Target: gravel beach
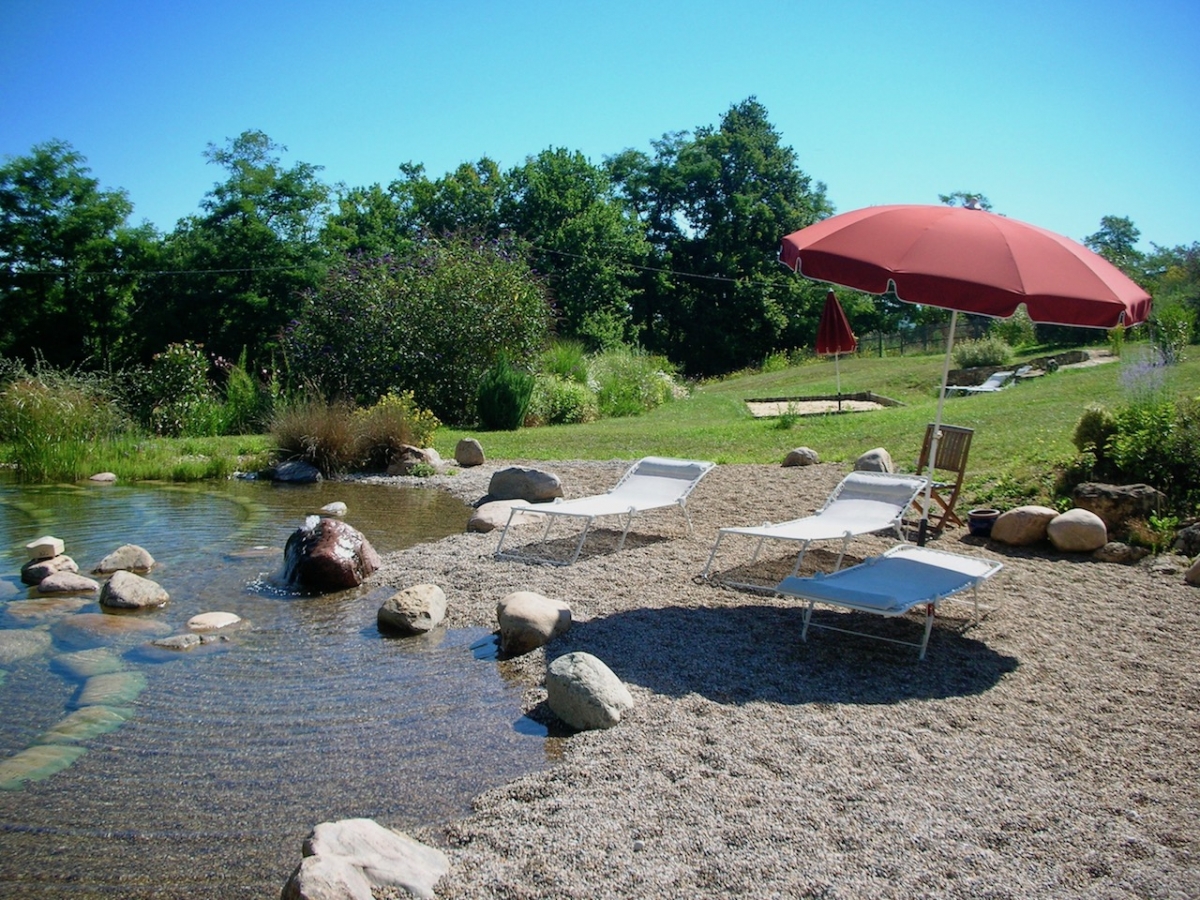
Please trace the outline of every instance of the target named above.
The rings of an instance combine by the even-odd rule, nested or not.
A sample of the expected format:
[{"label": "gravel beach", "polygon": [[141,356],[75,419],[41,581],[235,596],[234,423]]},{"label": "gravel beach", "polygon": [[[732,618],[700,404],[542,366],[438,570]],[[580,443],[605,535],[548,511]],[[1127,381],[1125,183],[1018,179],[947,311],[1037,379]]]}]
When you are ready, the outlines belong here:
[{"label": "gravel beach", "polygon": [[[616,728],[547,739],[547,769],[479,796],[467,819],[410,833],[450,854],[451,870],[436,888],[442,898],[773,897],[1195,898],[1200,895],[1200,589],[1187,586],[1167,556],[1124,567],[1038,548],[1006,548],[952,528],[930,546],[1002,560],[1005,568],[981,589],[980,600],[995,607],[971,626],[964,606],[944,605],[923,663],[914,649],[822,630],[800,641],[801,609],[783,598],[726,588],[699,579],[719,527],[781,520],[813,512],[845,473],[845,467],[720,465],[707,475],[688,500],[694,529],[690,538],[677,509],[641,515],[620,553],[615,529],[601,527],[572,567],[556,568],[493,559],[498,534],[463,534],[387,556],[371,583],[401,587],[431,581],[446,590],[449,626],[495,626],[495,603],[512,590],[529,589],[569,603],[575,625],[543,650],[500,664],[505,677],[526,685],[525,707],[532,716],[550,722],[542,681],[547,660],[577,649],[597,655],[628,685],[637,705]],[[568,499],[610,489],[630,462],[502,462],[446,476],[374,480],[445,489],[474,503],[498,468],[526,464],[559,475]],[[752,541],[723,543],[712,581],[746,576]],[[785,575],[794,557],[769,547],[753,573],[763,579]],[[919,634],[919,621],[871,618],[862,625],[909,638]],[[846,565],[888,548],[893,538],[870,537],[852,542]],[[833,543],[807,555],[803,574],[833,567]],[[517,548],[541,535],[536,525],[508,539]]]}]

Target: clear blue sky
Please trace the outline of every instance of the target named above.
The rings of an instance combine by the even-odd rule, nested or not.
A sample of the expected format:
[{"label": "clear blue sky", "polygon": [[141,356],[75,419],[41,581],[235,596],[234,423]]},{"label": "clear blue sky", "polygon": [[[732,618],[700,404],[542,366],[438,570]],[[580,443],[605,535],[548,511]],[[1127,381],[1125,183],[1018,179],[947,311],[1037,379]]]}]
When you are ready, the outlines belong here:
[{"label": "clear blue sky", "polygon": [[997,211],[1079,239],[1097,230],[1102,215],[1129,216],[1142,232],[1142,247],[1200,242],[1200,4],[1193,0],[867,2],[858,0],[637,2],[420,2],[200,0],[0,0],[0,156],[20,155],[50,137],[67,140],[84,155],[104,188],[125,188],[141,218],[165,230],[193,211],[222,173],[201,157],[206,146],[257,128],[290,149],[284,160],[320,164],[325,181],[355,186],[391,182],[403,161],[423,162],[432,178],[487,155],[506,169],[550,146],[579,150],[595,162],[626,148],[646,149],[665,132],[717,124],[730,105],[755,94],[806,173],[825,184],[838,212],[881,203],[937,203],[937,194],[963,190],[984,192]]}]

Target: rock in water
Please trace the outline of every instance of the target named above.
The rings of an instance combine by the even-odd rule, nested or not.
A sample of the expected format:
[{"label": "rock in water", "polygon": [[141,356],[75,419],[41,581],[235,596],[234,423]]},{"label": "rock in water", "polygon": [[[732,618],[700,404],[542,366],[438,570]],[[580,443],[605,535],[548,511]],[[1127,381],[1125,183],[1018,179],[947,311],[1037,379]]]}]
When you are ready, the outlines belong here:
[{"label": "rock in water", "polygon": [[290,536],[285,547],[283,578],[290,585],[317,592],[325,592],[349,589],[360,584],[381,566],[380,557],[366,538],[358,531],[343,521],[327,517],[308,516],[304,525]]}]

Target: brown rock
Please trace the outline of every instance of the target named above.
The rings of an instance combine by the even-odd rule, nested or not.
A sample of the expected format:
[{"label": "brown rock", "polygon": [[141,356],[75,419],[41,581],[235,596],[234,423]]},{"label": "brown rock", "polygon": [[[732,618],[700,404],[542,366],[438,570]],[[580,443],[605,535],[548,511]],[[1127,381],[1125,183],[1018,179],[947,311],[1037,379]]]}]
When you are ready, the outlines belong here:
[{"label": "brown rock", "polygon": [[1044,506],[1028,505],[1015,508],[1001,514],[992,526],[991,538],[999,542],[1016,546],[1026,546],[1045,540],[1047,536],[1047,526],[1059,513],[1055,510]]},{"label": "brown rock", "polygon": [[343,521],[335,518],[310,516],[303,526],[290,536],[285,547],[283,577],[288,583],[309,590],[320,592],[343,590],[357,586],[380,567],[381,560],[369,541],[358,531]]},{"label": "brown rock", "polygon": [[1104,522],[1098,515],[1087,510],[1076,508],[1059,515],[1047,525],[1047,535],[1056,549],[1065,552],[1092,552],[1104,546],[1108,542],[1107,531]]}]

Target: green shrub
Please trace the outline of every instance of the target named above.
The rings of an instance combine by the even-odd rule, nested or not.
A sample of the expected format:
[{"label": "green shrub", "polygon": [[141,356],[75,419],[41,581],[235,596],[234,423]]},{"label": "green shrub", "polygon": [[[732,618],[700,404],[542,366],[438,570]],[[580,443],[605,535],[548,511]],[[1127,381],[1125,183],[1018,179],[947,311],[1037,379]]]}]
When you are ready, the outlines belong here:
[{"label": "green shrub", "polygon": [[598,417],[598,407],[595,395],[586,385],[554,375],[544,374],[536,377],[526,423],[532,425],[576,424],[593,421]]},{"label": "green shrub", "polygon": [[[1004,319],[994,319],[989,323],[988,334],[989,338],[995,338],[1011,347],[1020,347],[1032,345],[1036,340],[1036,330],[1033,322],[1022,304],[1011,317]],[[995,363],[1000,366],[1008,363]]]},{"label": "green shrub", "polygon": [[368,409],[355,410],[353,419],[359,442],[359,456],[366,467],[372,469],[383,469],[390,465],[397,451],[404,445],[428,448],[440,423],[432,413],[417,406],[411,392],[390,392]]},{"label": "green shrub", "polygon": [[201,345],[190,342],[170,344],[166,350],[155,355],[140,387],[144,397],[142,404],[148,427],[156,434],[167,436],[202,436],[222,433],[225,417],[215,409],[216,399],[207,376],[209,365]]},{"label": "green shrub", "polygon": [[1098,457],[1103,457],[1107,446],[1117,429],[1117,418],[1103,405],[1094,404],[1087,407],[1076,426],[1073,436],[1074,446],[1082,453],[1091,453]]},{"label": "green shrub", "polygon": [[479,384],[476,402],[478,414],[482,427],[487,430],[515,430],[523,424],[530,406],[535,381],[534,376],[513,367],[506,354],[501,353],[492,367],[485,372]]},{"label": "green shrub", "polygon": [[551,316],[544,285],[512,244],[456,237],[421,241],[405,257],[351,258],[331,268],[321,286],[303,297],[299,315],[285,330],[282,341],[291,377],[308,379],[327,396],[345,396],[367,405],[393,388],[412,391],[421,405],[433,411],[442,421],[463,424],[473,419],[479,381],[501,350],[517,365],[533,365],[545,342]]},{"label": "green shrub", "polygon": [[226,377],[222,429],[220,433],[232,435],[254,433],[269,422],[274,400],[270,387],[260,383],[247,369],[247,353],[244,348],[236,364],[218,358],[215,364],[226,373]]},{"label": "green shrub", "polygon": [[583,343],[575,340],[556,339],[541,354],[541,372],[547,375],[554,376],[564,381],[587,384],[589,374],[587,353]]},{"label": "green shrub", "polygon": [[601,417],[615,417],[637,415],[655,408],[673,399],[679,389],[674,377],[674,368],[664,357],[654,356],[639,348],[621,347],[605,351],[591,359],[591,387],[595,391]]},{"label": "green shrub", "polygon": [[960,368],[1003,366],[1009,365],[1013,358],[1013,351],[1009,344],[998,337],[991,336],[977,340],[965,340],[955,344],[952,355],[956,365]]},{"label": "green shrub", "polygon": [[1164,362],[1168,365],[1173,365],[1181,361],[1186,347],[1191,341],[1195,324],[1195,316],[1190,310],[1179,304],[1175,304],[1155,312],[1152,324],[1153,343],[1161,354]]}]

